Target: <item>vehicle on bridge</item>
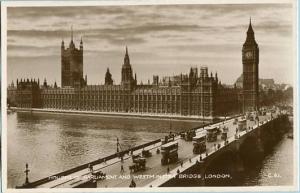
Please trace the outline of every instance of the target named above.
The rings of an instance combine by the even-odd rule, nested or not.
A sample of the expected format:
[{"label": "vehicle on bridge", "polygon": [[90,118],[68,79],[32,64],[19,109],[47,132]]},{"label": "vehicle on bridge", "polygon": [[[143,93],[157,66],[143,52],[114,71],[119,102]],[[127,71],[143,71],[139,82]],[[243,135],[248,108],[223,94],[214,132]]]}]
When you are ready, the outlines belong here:
[{"label": "vehicle on bridge", "polygon": [[161,164],[163,165],[167,165],[165,164],[176,162],[178,159],[178,143],[177,141],[173,141],[173,142],[168,143],[161,146],[161,155],[162,153]]},{"label": "vehicle on bridge", "polygon": [[92,176],[94,177],[91,177],[97,180],[104,180],[106,178],[106,174],[104,173],[100,170],[101,171],[96,171],[98,172],[94,171],[92,172]]},{"label": "vehicle on bridge", "polygon": [[229,130],[229,128],[224,126],[222,129],[221,138],[222,140],[226,140],[228,136],[227,135],[227,134]]},{"label": "vehicle on bridge", "polygon": [[206,151],[206,135],[202,133],[203,134],[198,135],[194,137],[193,138],[193,153],[196,154],[200,154]]},{"label": "vehicle on bridge", "polygon": [[241,131],[245,131],[247,128],[247,120],[246,119],[242,119],[238,121],[238,130]]},{"label": "vehicle on bridge", "polygon": [[172,141],[174,141],[174,139],[175,135],[173,134],[171,134],[166,136],[164,137],[166,138],[162,139],[162,144],[164,144],[168,143]]},{"label": "vehicle on bridge", "polygon": [[224,130],[221,134],[221,138],[222,140],[226,140],[227,138],[227,133],[229,132],[224,132]]},{"label": "vehicle on bridge", "polygon": [[152,153],[148,150],[142,150],[142,156],[148,158],[146,157],[151,157],[152,155]]},{"label": "vehicle on bridge", "polygon": [[102,180],[106,178],[106,174],[104,173],[100,170],[96,171],[93,169],[93,165],[89,164],[88,166],[89,170],[91,173],[91,174],[90,178],[94,180]]},{"label": "vehicle on bridge", "polygon": [[134,165],[129,166],[129,170],[132,172],[133,170],[133,172],[144,171],[146,168],[146,159],[142,157],[139,155],[134,155],[132,156],[133,164]]},{"label": "vehicle on bridge", "polygon": [[252,116],[254,115],[250,116],[248,120],[253,121],[254,121],[254,116]]},{"label": "vehicle on bridge", "polygon": [[238,118],[235,118],[233,122],[233,125],[236,125],[238,122]]},{"label": "vehicle on bridge", "polygon": [[183,138],[187,141],[192,141],[193,137],[196,136],[196,132],[193,130],[189,131],[187,131],[185,135],[185,138]]},{"label": "vehicle on bridge", "polygon": [[229,128],[225,126],[222,127],[222,132],[228,132],[229,130]]},{"label": "vehicle on bridge", "polygon": [[244,118],[247,119],[248,119],[251,114],[251,112],[247,112],[244,114]]},{"label": "vehicle on bridge", "polygon": [[207,133],[207,141],[209,142],[213,142],[217,140],[217,137],[219,129],[216,127],[211,127],[213,128],[208,128],[206,129]]}]

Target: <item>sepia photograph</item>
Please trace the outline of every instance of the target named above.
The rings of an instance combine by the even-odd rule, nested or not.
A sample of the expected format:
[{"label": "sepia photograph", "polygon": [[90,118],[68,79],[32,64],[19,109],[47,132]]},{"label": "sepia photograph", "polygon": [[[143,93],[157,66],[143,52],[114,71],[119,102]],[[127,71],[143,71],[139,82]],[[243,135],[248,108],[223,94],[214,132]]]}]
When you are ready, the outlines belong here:
[{"label": "sepia photograph", "polygon": [[92,2],[76,1],[13,1],[1,2],[1,63],[2,137],[1,141],[2,192],[55,192],[138,191],[295,191],[299,188],[298,165],[299,151],[298,140],[297,71],[297,0],[265,1],[261,2],[230,0],[220,1],[194,0],[185,2],[171,1],[126,1],[96,1]]}]

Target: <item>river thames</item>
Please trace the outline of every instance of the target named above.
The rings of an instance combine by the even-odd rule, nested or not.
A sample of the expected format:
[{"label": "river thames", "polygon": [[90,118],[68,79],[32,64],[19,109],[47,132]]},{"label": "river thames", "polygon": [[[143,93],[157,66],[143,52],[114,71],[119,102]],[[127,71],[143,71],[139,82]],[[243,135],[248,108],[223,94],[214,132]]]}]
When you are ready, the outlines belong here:
[{"label": "river thames", "polygon": [[[164,137],[164,135],[170,132],[177,132],[202,125],[202,121],[186,121],[143,119],[137,119],[122,117],[109,117],[77,115],[38,113],[18,113],[9,114],[7,123],[8,127],[8,145],[7,149],[8,153],[8,188],[13,188],[24,183],[25,177],[24,172],[26,163],[28,163],[30,171],[29,176],[29,181],[34,181],[62,171],[94,160],[115,153],[117,148],[117,139],[118,137],[123,150],[147,142]],[[261,163],[244,172],[238,185],[292,185],[293,179],[293,140],[284,137],[265,158]],[[281,177],[273,176],[277,174]]]}]

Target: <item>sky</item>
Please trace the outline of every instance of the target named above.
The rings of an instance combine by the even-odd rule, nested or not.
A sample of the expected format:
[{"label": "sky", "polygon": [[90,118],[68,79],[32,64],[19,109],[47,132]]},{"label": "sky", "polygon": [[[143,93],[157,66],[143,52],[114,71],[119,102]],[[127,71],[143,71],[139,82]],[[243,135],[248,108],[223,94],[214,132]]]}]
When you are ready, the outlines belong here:
[{"label": "sky", "polygon": [[153,75],[168,76],[183,73],[188,73],[191,67],[207,66],[210,72],[217,73],[222,83],[233,84],[242,72],[242,55],[241,50],[246,37],[250,17],[260,51],[259,78],[273,78],[278,83],[293,83],[293,9],[291,4],[246,4],[222,5],[218,4],[208,5],[157,5],[101,6],[61,7],[8,7],[7,12],[7,57],[8,83],[19,78],[38,78],[42,80],[46,79],[51,85],[56,81],[60,86],[61,80],[61,63],[60,48],[62,39],[68,46],[71,36],[71,26],[73,26],[75,44],[78,48],[81,37],[83,39],[84,53],[84,73],[88,78],[88,84],[103,84],[106,70],[108,67],[116,84],[120,84],[121,69],[125,52],[125,46],[127,46],[133,71],[137,74],[138,83],[142,82],[152,81]]}]

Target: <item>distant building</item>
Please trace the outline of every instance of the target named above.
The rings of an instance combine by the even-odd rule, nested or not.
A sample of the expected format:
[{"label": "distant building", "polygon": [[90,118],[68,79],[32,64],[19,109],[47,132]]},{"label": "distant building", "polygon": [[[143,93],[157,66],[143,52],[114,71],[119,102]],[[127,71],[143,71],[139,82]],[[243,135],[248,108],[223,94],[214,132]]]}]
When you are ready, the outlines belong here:
[{"label": "distant building", "polygon": [[[8,107],[12,106],[16,106],[17,102],[16,101],[16,95],[17,89],[13,81],[8,87],[7,90],[8,91],[7,94],[7,101]],[[17,79],[17,83],[18,85],[18,81]]]},{"label": "distant building", "polygon": [[243,74],[241,74],[237,79],[235,83],[235,84],[237,88],[242,89],[243,87]]},{"label": "distant building", "polygon": [[[41,106],[41,90],[39,84],[39,80],[35,81],[37,80],[27,79],[22,79],[19,81],[17,80],[16,90],[14,90],[15,94],[15,103],[16,103],[18,107],[25,108],[40,108]],[[11,96],[11,92],[9,95]]]},{"label": "distant building", "polygon": [[266,87],[271,88],[275,86],[275,82],[274,79],[259,79],[259,83],[260,85],[264,85]]},{"label": "distant building", "polygon": [[[279,84],[274,81],[274,79],[259,79],[259,90],[264,91],[268,91],[269,89],[276,90],[286,90],[288,88],[292,86],[288,84]],[[243,74],[241,74],[236,81],[235,84],[238,89],[242,89],[243,87]]]}]

